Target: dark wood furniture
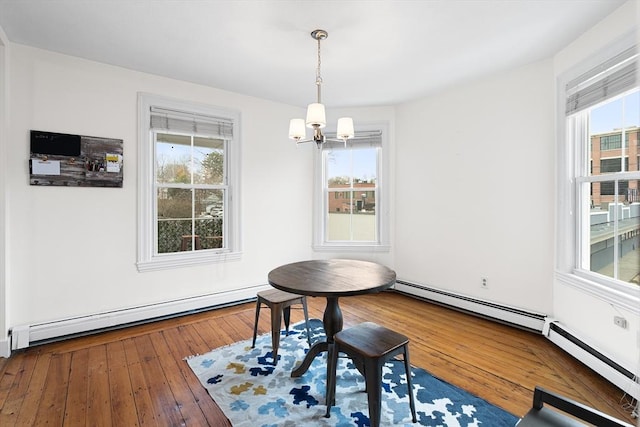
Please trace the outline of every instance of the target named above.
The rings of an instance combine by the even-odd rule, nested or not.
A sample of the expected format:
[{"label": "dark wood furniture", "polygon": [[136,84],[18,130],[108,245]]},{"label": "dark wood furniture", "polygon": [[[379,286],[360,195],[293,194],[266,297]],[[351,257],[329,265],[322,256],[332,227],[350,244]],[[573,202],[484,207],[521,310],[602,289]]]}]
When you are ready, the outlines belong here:
[{"label": "dark wood furniture", "polygon": [[326,298],[326,306],[323,316],[323,323],[326,335],[326,341],[319,342],[313,345],[299,367],[292,372],[292,377],[298,377],[305,373],[315,357],[321,353],[332,349],[334,335],[342,330],[343,324],[343,316],[337,300],[341,297],[358,295],[379,292],[392,286],[396,279],[396,273],[387,267],[373,262],[343,259],[331,259],[329,260],[314,260],[297,262],[281,266],[268,273],[268,282],[274,287],[284,291],[303,295]]},{"label": "dark wood furniture", "polygon": [[[521,427],[582,427],[586,425],[576,419],[582,420],[592,425],[600,427],[633,427],[632,425],[612,417],[587,406],[552,392],[540,387],[536,386],[534,392],[533,407],[516,426]],[[545,403],[565,413],[560,412],[544,406]]]},{"label": "dark wood furniture", "polygon": [[274,289],[262,291],[257,293],[255,320],[254,326],[252,348],[254,348],[256,342],[259,316],[262,304],[266,305],[271,310],[271,327],[272,345],[273,365],[277,364],[277,356],[280,339],[280,331],[283,317],[287,336],[289,332],[290,316],[291,305],[301,304],[303,308],[306,325],[307,339],[311,346],[307,305],[305,296]]},{"label": "dark wood furniture", "polygon": [[403,354],[411,412],[413,423],[417,422],[414,396],[411,378],[411,370],[408,345],[409,339],[405,336],[389,329],[371,322],[365,322],[337,333],[334,337],[335,346],[334,351],[330,352],[326,397],[327,412],[325,417],[330,417],[330,410],[335,401],[337,360],[340,352],[347,354],[354,362],[365,378],[370,422],[371,427],[378,427],[380,423],[381,409],[382,368],[385,363],[397,355]]}]

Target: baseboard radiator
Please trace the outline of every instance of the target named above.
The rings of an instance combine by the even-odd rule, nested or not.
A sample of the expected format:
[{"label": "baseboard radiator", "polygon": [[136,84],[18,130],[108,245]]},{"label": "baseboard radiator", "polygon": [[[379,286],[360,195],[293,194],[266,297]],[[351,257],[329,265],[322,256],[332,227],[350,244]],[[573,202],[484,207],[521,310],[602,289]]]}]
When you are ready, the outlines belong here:
[{"label": "baseboard radiator", "polygon": [[464,311],[492,320],[541,333],[545,323],[545,315],[526,311],[489,302],[429,287],[399,280],[395,284],[395,290],[397,291],[444,305],[453,309]]},{"label": "baseboard radiator", "polygon": [[264,285],[244,289],[225,292],[129,308],[107,312],[29,325],[14,326],[10,331],[11,350],[17,350],[31,346],[94,333],[180,316],[242,303],[255,299],[256,293],[262,289],[266,289],[268,285]]},{"label": "baseboard radiator", "polygon": [[619,364],[606,355],[596,349],[557,322],[542,314],[532,313],[461,295],[417,284],[399,280],[394,287],[396,291],[406,294],[454,309],[496,321],[543,334],[556,345],[631,396],[636,400],[640,400],[640,385],[638,379],[638,372],[635,373]]},{"label": "baseboard radiator", "polygon": [[635,373],[619,364],[606,355],[591,346],[573,332],[549,318],[545,330],[545,335],[555,344],[618,387],[636,400],[640,400],[640,384],[638,381],[638,372]]}]

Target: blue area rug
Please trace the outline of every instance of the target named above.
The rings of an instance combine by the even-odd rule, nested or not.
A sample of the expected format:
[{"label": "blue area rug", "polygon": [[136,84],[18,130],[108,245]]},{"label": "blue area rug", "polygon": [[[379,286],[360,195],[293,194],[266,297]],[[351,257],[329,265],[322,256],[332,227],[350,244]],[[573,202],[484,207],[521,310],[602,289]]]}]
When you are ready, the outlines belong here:
[{"label": "blue area rug", "polygon": [[[337,372],[336,407],[332,407],[331,418],[325,418],[326,353],[316,358],[307,372],[300,379],[289,376],[308,350],[304,322],[292,326],[289,336],[282,335],[277,365],[273,365],[270,334],[260,335],[253,350],[250,339],[217,349],[205,354],[189,357],[187,363],[234,426],[240,427],[349,426],[369,426],[368,407],[363,378],[348,358],[340,358]],[[386,364],[383,371],[382,426],[430,426],[463,427],[479,426],[490,427],[513,427],[518,421],[517,417],[461,389],[436,378],[421,368],[411,368],[419,424],[412,424],[403,362],[393,361]],[[311,319],[312,342],[324,339],[324,331],[320,320]]]}]

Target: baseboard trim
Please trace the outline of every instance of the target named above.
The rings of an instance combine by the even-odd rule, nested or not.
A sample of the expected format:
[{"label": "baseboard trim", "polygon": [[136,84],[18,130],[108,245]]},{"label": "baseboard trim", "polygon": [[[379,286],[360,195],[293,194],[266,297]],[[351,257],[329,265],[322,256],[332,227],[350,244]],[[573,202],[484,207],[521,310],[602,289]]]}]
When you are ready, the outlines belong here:
[{"label": "baseboard trim", "polygon": [[4,340],[0,340],[0,357],[7,358],[9,357],[11,353],[10,348],[10,343],[8,339]]},{"label": "baseboard trim", "polygon": [[168,318],[181,316],[243,303],[254,300],[257,292],[269,288],[266,284],[253,287],[207,295],[124,309],[28,325],[20,325],[13,327],[10,331],[10,351],[78,336],[93,334],[104,331],[122,328],[138,324],[151,322]]},{"label": "baseboard trim", "polygon": [[469,313],[502,323],[521,328],[541,333],[545,324],[546,315],[530,312],[524,310],[474,298],[414,283],[398,280],[394,288],[396,291],[427,300],[431,302],[446,306],[453,309]]}]

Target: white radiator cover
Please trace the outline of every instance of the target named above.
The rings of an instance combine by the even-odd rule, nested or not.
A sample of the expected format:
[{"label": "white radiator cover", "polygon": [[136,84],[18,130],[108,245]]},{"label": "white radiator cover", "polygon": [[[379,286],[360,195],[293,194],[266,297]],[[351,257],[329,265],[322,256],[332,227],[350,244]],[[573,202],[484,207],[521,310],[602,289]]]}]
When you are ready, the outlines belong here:
[{"label": "white radiator cover", "polygon": [[552,342],[618,387],[636,400],[640,400],[640,384],[638,381],[638,372],[632,372],[633,368],[620,366],[610,358],[603,352],[590,346],[573,331],[568,329],[552,319],[548,319],[545,328],[545,334]]},{"label": "white radiator cover", "polygon": [[256,293],[268,288],[268,284],[255,287],[171,301],[155,304],[129,308],[102,313],[29,325],[20,325],[12,328],[10,334],[11,350],[25,348],[35,343],[51,340],[63,337],[122,326],[133,323],[147,321],[159,318],[223,306],[248,300],[255,299]]},{"label": "white radiator cover", "polygon": [[419,297],[455,308],[470,312],[498,321],[539,332],[542,332],[545,322],[546,315],[537,313],[528,312],[515,308],[501,305],[437,289],[403,281],[397,281],[395,287],[397,291]]}]

